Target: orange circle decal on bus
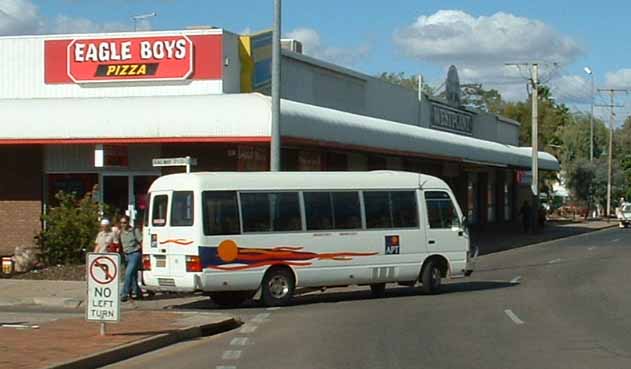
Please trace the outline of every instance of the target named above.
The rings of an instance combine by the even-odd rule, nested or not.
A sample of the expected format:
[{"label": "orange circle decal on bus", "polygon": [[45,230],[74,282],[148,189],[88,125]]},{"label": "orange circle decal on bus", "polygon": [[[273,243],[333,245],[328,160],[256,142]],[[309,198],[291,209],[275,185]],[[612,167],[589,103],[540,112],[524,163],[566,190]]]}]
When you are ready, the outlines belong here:
[{"label": "orange circle decal on bus", "polygon": [[219,244],[217,252],[218,255],[221,260],[227,263],[229,263],[237,259],[238,255],[238,247],[235,241],[231,240],[224,240]]}]

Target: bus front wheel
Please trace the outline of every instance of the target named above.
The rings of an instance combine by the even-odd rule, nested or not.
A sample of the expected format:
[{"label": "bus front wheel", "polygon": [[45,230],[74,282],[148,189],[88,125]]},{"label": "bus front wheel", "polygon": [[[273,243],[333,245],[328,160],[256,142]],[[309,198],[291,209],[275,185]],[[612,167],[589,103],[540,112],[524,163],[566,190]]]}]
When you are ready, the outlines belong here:
[{"label": "bus front wheel", "polygon": [[265,306],[278,306],[287,305],[292,299],[295,289],[295,279],[291,270],[284,267],[272,267],[264,276],[261,288],[261,300]]},{"label": "bus front wheel", "polygon": [[441,287],[442,271],[439,263],[435,260],[430,260],[423,269],[421,276],[422,289],[425,293],[430,294],[436,294],[440,292]]}]

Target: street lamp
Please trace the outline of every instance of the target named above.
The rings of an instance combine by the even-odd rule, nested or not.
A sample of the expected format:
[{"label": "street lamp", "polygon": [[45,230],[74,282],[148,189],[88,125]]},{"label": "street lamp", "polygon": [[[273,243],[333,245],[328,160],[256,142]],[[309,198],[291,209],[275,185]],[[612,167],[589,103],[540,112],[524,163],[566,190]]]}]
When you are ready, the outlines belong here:
[{"label": "street lamp", "polygon": [[594,77],[593,72],[590,67],[585,67],[584,70],[591,78],[591,100],[590,98],[591,103],[590,126],[590,161],[593,161],[594,145],[594,123],[593,119],[594,113]]}]

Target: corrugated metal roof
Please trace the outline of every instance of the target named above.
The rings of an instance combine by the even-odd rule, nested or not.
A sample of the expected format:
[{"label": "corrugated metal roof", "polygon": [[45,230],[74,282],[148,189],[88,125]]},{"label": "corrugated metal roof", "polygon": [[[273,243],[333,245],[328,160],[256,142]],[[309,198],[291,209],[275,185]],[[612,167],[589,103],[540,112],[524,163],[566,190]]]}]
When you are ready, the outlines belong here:
[{"label": "corrugated metal roof", "polygon": [[[269,137],[271,117],[270,98],[259,94],[229,94],[227,95],[132,97],[116,98],[89,98],[0,100],[0,143],[35,140],[110,139],[136,139],[143,142],[154,140],[176,138],[229,137]],[[282,100],[282,136],[335,144],[344,146],[440,157],[494,165],[504,165],[529,168],[531,163],[530,148],[517,147],[436,130],[384,120],[291,101]],[[559,163],[551,154],[540,152],[539,157],[540,169],[559,170]]]}]

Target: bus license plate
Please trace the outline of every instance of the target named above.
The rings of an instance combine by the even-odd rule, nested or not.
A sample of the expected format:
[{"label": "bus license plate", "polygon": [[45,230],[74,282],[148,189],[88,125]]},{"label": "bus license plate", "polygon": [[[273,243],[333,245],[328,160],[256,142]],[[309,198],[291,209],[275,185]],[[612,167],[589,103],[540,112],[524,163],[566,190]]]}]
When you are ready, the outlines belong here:
[{"label": "bus license plate", "polygon": [[160,256],[155,256],[156,260],[156,267],[161,268],[166,268],[166,257],[162,255],[158,255]]}]

